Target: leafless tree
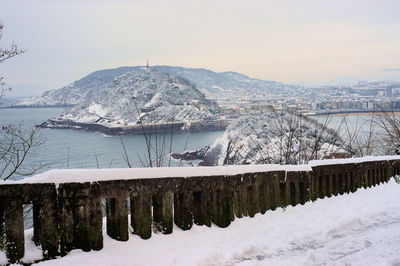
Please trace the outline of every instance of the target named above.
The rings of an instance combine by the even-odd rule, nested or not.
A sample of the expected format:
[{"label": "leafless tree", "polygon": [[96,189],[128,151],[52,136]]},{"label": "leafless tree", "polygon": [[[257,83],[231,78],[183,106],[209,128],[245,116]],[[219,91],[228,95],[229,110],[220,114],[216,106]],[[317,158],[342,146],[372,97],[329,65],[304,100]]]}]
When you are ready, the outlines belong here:
[{"label": "leafless tree", "polygon": [[341,128],[338,129],[339,133],[344,141],[343,145],[343,149],[345,149],[351,157],[362,157],[370,155],[376,155],[380,154],[379,140],[378,127],[377,129],[378,122],[375,116],[369,118],[362,116],[357,115],[353,116],[344,115],[341,119]]},{"label": "leafless tree", "polygon": [[[322,123],[316,121],[300,114],[294,111],[290,112],[282,111],[274,111],[269,114],[268,122],[260,128],[253,128],[246,133],[247,139],[246,145],[240,140],[244,137],[235,136],[235,131],[231,132],[224,158],[224,164],[246,164],[251,162],[259,164],[279,163],[280,164],[302,164],[312,160],[328,158],[334,154],[343,157],[349,155],[343,149],[344,141],[336,130],[329,128],[330,117],[326,117]],[[274,132],[275,140],[270,139],[270,132]]]},{"label": "leafless tree", "polygon": [[47,165],[40,164],[35,166],[30,166],[26,164],[26,160],[34,148],[44,143],[43,139],[37,136],[38,132],[38,129],[34,128],[30,130],[26,130],[22,127],[22,124],[2,126],[0,130],[0,179],[7,180],[15,176],[30,176]]},{"label": "leafless tree", "polygon": [[[137,153],[139,162],[142,167],[154,167],[171,166],[171,156],[169,156],[172,152],[172,147],[174,135],[174,120],[175,114],[173,113],[160,131],[160,125],[151,122],[147,123],[144,121],[144,117],[141,117],[141,111],[134,96],[132,96],[134,108],[128,107],[131,116],[135,118],[144,138],[146,147],[143,154]],[[120,135],[120,140],[123,151],[123,158],[129,168],[133,167],[133,163],[128,155],[127,148],[121,136]],[[147,115],[150,121],[157,121],[158,119],[156,112],[149,112]]]},{"label": "leafless tree", "polygon": [[[18,176],[28,176],[33,174],[46,165],[41,165],[31,166],[27,165],[27,158],[33,150],[36,147],[42,144],[44,140],[38,136],[38,129],[34,128],[30,129],[25,129],[21,123],[14,125],[2,125],[0,129],[0,179],[6,180]],[[12,43],[10,48],[0,48],[0,63],[3,63],[7,60],[24,52],[20,49],[19,49],[15,43]],[[12,90],[5,88],[6,84],[3,77],[0,77],[0,102],[4,96],[6,90]],[[4,28],[2,24],[0,24],[0,41],[2,36],[2,32]]]},{"label": "leafless tree", "polygon": [[[19,49],[17,45],[13,42],[9,48],[4,48],[0,47],[0,63],[4,63],[7,60],[20,54],[24,52],[23,50]],[[0,76],[0,100],[4,97],[6,90],[11,90],[11,88],[10,87],[6,88],[6,84],[5,80],[3,76]],[[0,23],[0,40],[1,42],[2,35],[4,28],[3,24]]]},{"label": "leafless tree", "polygon": [[374,116],[375,118],[376,124],[380,131],[379,143],[380,153],[389,155],[394,154],[400,154],[400,118],[399,113],[394,110],[390,110],[392,111],[380,112]]}]

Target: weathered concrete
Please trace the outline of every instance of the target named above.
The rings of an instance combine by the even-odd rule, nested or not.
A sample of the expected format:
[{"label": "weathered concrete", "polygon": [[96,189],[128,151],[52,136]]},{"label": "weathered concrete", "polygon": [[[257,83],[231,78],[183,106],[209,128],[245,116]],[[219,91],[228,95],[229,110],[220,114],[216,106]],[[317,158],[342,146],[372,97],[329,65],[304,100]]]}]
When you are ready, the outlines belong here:
[{"label": "weathered concrete", "polygon": [[5,203],[7,207],[4,212],[4,221],[5,229],[6,245],[5,249],[10,262],[15,263],[24,256],[24,243],[23,210],[23,206],[20,200],[15,198],[11,198]]},{"label": "weathered concrete", "polygon": [[36,191],[41,191],[43,199],[37,199],[32,203],[33,209],[34,235],[38,244],[42,245],[43,254],[45,258],[53,258],[58,255],[59,243],[58,213],[57,198],[57,191],[53,185],[39,185],[37,184],[33,186]]},{"label": "weathered concrete", "polygon": [[100,194],[100,189],[98,184],[94,183],[91,187],[91,197],[88,203],[89,208],[88,219],[89,219],[88,230],[90,238],[90,245],[92,250],[101,250],[103,247],[103,238],[102,229],[103,225],[102,200]]},{"label": "weathered concrete", "polygon": [[258,176],[253,174],[244,174],[242,178],[242,184],[243,188],[245,191],[246,199],[245,203],[248,215],[251,218],[255,216],[255,214],[259,212],[259,185]]},{"label": "weathered concrete", "polygon": [[175,193],[174,198],[174,221],[177,226],[183,230],[188,230],[192,227],[193,223],[193,192],[189,190],[188,191]]},{"label": "weathered concrete", "polygon": [[211,193],[212,215],[211,213],[212,222],[218,226],[224,228],[230,225],[233,212],[233,206],[232,201],[231,192],[230,188],[225,186],[224,183],[228,183],[226,179],[228,177],[215,177],[220,181],[216,183],[214,188],[212,189]]},{"label": "weathered concrete", "polygon": [[151,211],[152,203],[152,199],[151,195],[145,195],[135,196],[131,197],[131,225],[133,229],[135,234],[139,235],[143,239],[147,239],[151,237],[152,212]]},{"label": "weathered concrete", "polygon": [[4,224],[4,209],[5,211],[4,203],[2,200],[0,203],[0,250],[5,250],[5,245]]},{"label": "weathered concrete", "polygon": [[174,196],[172,192],[157,192],[153,197],[153,227],[156,232],[161,232],[164,234],[171,234],[173,230],[173,204]]},{"label": "weathered concrete", "polygon": [[291,205],[303,204],[308,201],[353,192],[362,187],[368,188],[387,181],[393,176],[400,173],[400,160],[393,160],[333,165],[321,165],[312,167],[312,171],[276,171],[230,175],[178,178],[174,177],[168,178],[117,180],[102,181],[91,183],[62,183],[57,189],[55,184],[24,184],[0,185],[0,249],[5,250],[10,262],[17,262],[24,256],[23,205],[33,205],[34,242],[42,247],[45,260],[60,255],[64,255],[74,248],[86,251],[103,249],[103,218],[106,214],[107,235],[117,240],[124,241],[129,239],[128,213],[127,199],[130,199],[130,224],[133,229],[132,233],[138,235],[143,239],[151,238],[152,230],[166,234],[172,233],[174,223],[183,230],[190,230],[193,224],[209,226],[213,223],[220,227],[227,227],[235,219],[246,216],[253,217],[258,213],[262,213]]},{"label": "weathered concrete", "polygon": [[123,196],[122,197],[106,199],[107,227],[107,234],[112,238],[121,241],[127,241],[129,237],[128,236],[128,219],[127,202],[127,198]]},{"label": "weathered concrete", "polygon": [[59,191],[59,200],[60,222],[60,231],[61,253],[64,254],[73,249],[78,248],[84,251],[91,251],[91,246],[89,232],[88,228],[89,220],[87,216],[89,206],[88,205],[90,194],[90,183],[66,183],[64,184],[60,184]]},{"label": "weathered concrete", "polygon": [[[260,213],[263,214],[268,210],[270,210],[271,206],[270,205],[270,190],[268,182],[268,175],[262,174],[257,174],[258,182],[258,183],[259,209]],[[237,216],[237,217],[241,218],[238,216]]]}]

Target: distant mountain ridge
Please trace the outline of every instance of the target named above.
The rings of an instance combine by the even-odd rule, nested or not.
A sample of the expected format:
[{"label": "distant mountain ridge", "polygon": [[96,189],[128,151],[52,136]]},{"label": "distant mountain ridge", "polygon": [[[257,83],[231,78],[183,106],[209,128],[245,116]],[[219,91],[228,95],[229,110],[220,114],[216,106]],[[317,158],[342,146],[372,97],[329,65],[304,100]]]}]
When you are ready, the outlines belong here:
[{"label": "distant mountain ridge", "polygon": [[[151,66],[150,68],[158,71],[187,79],[202,91],[217,94],[229,91],[242,91],[250,93],[256,93],[258,92],[270,94],[287,94],[294,86],[272,81],[266,81],[248,77],[248,76],[235,72],[215,72],[207,69],[197,68],[190,68],[170,66]],[[60,106],[77,105],[96,95],[99,91],[112,85],[115,78],[129,72],[140,70],[144,66],[125,66],[117,68],[101,70],[93,72],[85,77],[59,89],[46,91],[40,96],[21,99],[17,101],[16,106]]]}]

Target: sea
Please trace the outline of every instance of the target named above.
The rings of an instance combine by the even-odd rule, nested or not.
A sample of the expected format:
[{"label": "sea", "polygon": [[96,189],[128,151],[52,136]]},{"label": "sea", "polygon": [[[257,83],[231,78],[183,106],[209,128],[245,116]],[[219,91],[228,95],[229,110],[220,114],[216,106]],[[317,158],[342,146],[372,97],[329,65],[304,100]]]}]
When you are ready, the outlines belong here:
[{"label": "sea", "polygon": [[[125,154],[124,147],[131,167],[143,167],[148,165],[148,150],[144,135],[110,136],[100,133],[79,130],[61,129],[41,129],[37,135],[44,140],[43,144],[33,149],[31,154],[27,157],[25,165],[30,166],[47,165],[37,173],[52,169],[85,168],[119,168],[128,167]],[[155,144],[157,141],[159,149],[162,145],[166,148],[162,154],[166,154],[163,161],[163,166],[177,166],[186,165],[182,161],[170,160],[168,154],[170,150],[173,152],[181,152],[185,150],[195,150],[211,144],[219,137],[223,134],[223,131],[211,131],[213,132],[180,133],[152,136],[153,156],[155,153]],[[0,109],[0,126],[21,123],[23,128],[28,131],[30,128],[43,122],[50,118],[56,117],[64,111],[64,108],[10,108],[6,109]],[[313,117],[323,124],[327,123],[331,128],[343,130],[351,129],[355,130],[361,126],[367,131],[369,125],[370,115],[351,115],[346,118],[346,128],[343,124],[343,116],[332,116],[328,118],[323,116]],[[161,144],[165,138],[165,145]]]},{"label": "sea", "polygon": [[[38,136],[45,141],[43,144],[33,149],[32,153],[27,157],[26,166],[47,165],[38,173],[51,169],[84,168],[116,168],[129,167],[125,157],[124,146],[131,167],[142,167],[148,165],[148,150],[144,135],[111,136],[100,133],[79,130],[61,129],[40,129]],[[155,156],[156,142],[159,149],[164,146],[164,154],[168,155],[169,151],[176,152],[199,149],[214,142],[217,138],[223,134],[223,131],[214,131],[210,132],[186,133],[180,133],[152,135],[153,155]],[[21,124],[26,131],[50,118],[59,116],[65,108],[6,108],[0,110],[0,127],[13,124]],[[182,165],[182,161],[170,160],[169,156],[165,156],[163,161],[164,166],[177,166]]]}]

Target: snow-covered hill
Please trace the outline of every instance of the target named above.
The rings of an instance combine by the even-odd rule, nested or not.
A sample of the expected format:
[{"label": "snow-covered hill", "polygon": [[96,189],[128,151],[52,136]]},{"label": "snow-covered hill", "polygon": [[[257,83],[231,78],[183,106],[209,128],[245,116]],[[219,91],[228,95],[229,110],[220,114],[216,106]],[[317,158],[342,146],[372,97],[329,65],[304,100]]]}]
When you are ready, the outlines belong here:
[{"label": "snow-covered hill", "polygon": [[201,160],[200,165],[253,164],[298,164],[305,163],[312,159],[322,159],[332,157],[333,154],[340,156],[346,155],[346,151],[342,148],[344,143],[334,130],[327,128],[313,120],[293,113],[272,111],[272,112],[256,114],[242,117],[230,124],[223,135],[219,138],[210,146],[197,151],[184,152],[179,154],[173,154],[174,159]]},{"label": "snow-covered hill", "polygon": [[115,78],[127,72],[135,70],[129,67],[121,67],[119,68],[96,71],[73,83],[59,89],[46,91],[41,96],[19,99],[16,104],[18,106],[62,106],[79,104],[96,95],[99,91],[112,85],[114,78]]},{"label": "snow-covered hill", "polygon": [[255,79],[239,73],[230,71],[226,72],[214,72],[207,69],[164,66],[156,66],[157,69],[163,72],[169,73],[183,77],[189,80],[197,86],[200,90],[217,94],[224,93],[228,91],[240,91],[250,93],[256,93],[258,92],[270,94],[286,94],[293,90],[296,86],[289,85],[278,82]]},{"label": "snow-covered hill", "polygon": [[[138,122],[151,123],[163,123],[177,121],[192,121],[212,119],[217,118],[221,108],[214,102],[206,99],[205,95],[201,92],[191,83],[188,80],[168,74],[157,71],[159,70],[144,67],[137,70],[125,73],[98,89],[96,93],[87,93],[85,98],[80,104],[68,109],[60,116],[58,120],[64,120],[90,124],[97,123],[109,126],[136,125]],[[100,82],[97,80],[91,80],[92,85]]]},{"label": "snow-covered hill", "polygon": [[[237,91],[251,93],[263,93],[284,94],[296,87],[273,81],[267,81],[255,79],[236,72],[215,72],[206,69],[165,66],[152,66],[151,69],[161,72],[187,79],[203,92],[208,92],[216,94],[223,94],[227,92]],[[95,95],[103,89],[111,86],[115,78],[126,73],[139,70],[144,67],[138,66],[124,67],[102,70],[94,72],[79,80],[69,85],[56,90],[46,91],[40,96],[22,99],[15,104],[18,106],[62,106],[79,104],[87,100]]]}]

